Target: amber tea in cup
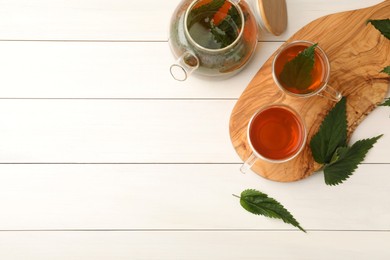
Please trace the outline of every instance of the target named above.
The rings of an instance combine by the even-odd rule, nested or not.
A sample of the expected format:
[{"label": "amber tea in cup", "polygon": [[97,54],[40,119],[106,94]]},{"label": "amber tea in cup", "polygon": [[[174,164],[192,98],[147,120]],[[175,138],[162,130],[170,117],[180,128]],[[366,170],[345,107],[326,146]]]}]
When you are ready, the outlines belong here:
[{"label": "amber tea in cup", "polygon": [[278,104],[265,107],[256,112],[252,117],[248,125],[247,135],[249,145],[253,152],[240,169],[244,173],[248,171],[258,159],[260,159],[274,163],[280,163],[288,161],[292,159],[300,153],[304,146],[306,141],[306,128],[302,119],[297,112],[287,105]]},{"label": "amber tea in cup", "polygon": [[287,45],[277,53],[273,61],[272,71],[274,80],[280,89],[287,94],[298,97],[308,97],[316,95],[319,95],[334,101],[339,101],[341,98],[341,94],[335,89],[328,85],[330,74],[330,64],[327,56],[323,50],[318,46],[315,47],[314,56],[314,64],[311,73],[311,82],[305,86],[294,86],[286,84],[281,78],[280,76],[286,64],[295,58],[303,51],[314,44],[314,43],[306,41],[296,41]]}]

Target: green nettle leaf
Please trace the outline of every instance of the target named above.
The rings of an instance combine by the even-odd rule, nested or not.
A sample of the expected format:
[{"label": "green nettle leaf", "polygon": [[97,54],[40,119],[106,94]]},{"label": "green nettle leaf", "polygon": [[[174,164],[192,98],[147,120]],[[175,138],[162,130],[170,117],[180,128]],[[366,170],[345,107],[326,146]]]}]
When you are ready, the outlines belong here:
[{"label": "green nettle leaf", "polygon": [[379,105],[381,106],[390,106],[390,98],[388,98],[381,104]]},{"label": "green nettle leaf", "polygon": [[339,159],[344,157],[344,156],[347,152],[349,149],[349,147],[338,147],[333,155],[331,160],[328,165],[332,164],[339,160]]},{"label": "green nettle leaf", "polygon": [[358,141],[350,147],[347,146],[347,127],[346,104],[346,99],[344,96],[328,114],[323,121],[317,134],[313,136],[310,145],[315,161],[324,165],[324,171],[325,183],[328,185],[336,185],[341,183],[350,177],[359,165],[364,159],[367,153],[382,135],[372,138]]},{"label": "green nettle leaf", "polygon": [[217,11],[224,5],[226,0],[214,0],[209,3],[205,4],[204,4],[196,8],[192,9],[188,15],[187,22],[187,26],[188,28],[192,27],[193,24],[208,17],[210,13],[216,12]]},{"label": "green nettle leaf", "polygon": [[216,27],[213,23],[209,24],[211,25],[210,31],[212,34],[215,41],[221,44],[221,48],[223,48],[229,45],[235,40],[233,38],[233,40],[227,35],[225,31],[221,30],[217,25]]},{"label": "green nettle leaf", "polygon": [[[230,16],[234,23],[237,27],[237,29],[241,29],[242,23],[242,22],[246,22],[241,20],[241,16],[237,9],[233,6],[232,5],[228,12],[228,16]],[[245,19],[245,12],[244,14],[244,21]]]},{"label": "green nettle leaf", "polygon": [[335,162],[325,165],[324,170],[325,183],[328,185],[336,185],[341,183],[347,179],[351,176],[358,166],[364,159],[367,153],[373,146],[382,135],[368,139],[360,140],[353,144],[350,148],[346,147],[342,147],[337,150],[336,153],[339,153],[338,158]]},{"label": "green nettle leaf", "polygon": [[385,19],[381,20],[368,20],[367,23],[370,23],[378,30],[388,39],[390,39],[390,19]]},{"label": "green nettle leaf", "polygon": [[390,66],[388,66],[384,68],[381,72],[386,73],[389,75],[390,75]]},{"label": "green nettle leaf", "polygon": [[346,107],[346,99],[344,96],[327,115],[324,119],[318,131],[311,140],[310,145],[314,159],[317,163],[323,164],[330,163],[335,152],[338,147],[343,147],[347,146],[347,130]]},{"label": "green nettle leaf", "polygon": [[210,31],[214,37],[215,41],[221,44],[221,48],[227,47],[228,46],[235,41],[239,34],[239,30],[241,26],[241,19],[240,15],[235,7],[232,6],[229,10],[225,18],[221,21],[219,25],[214,25],[213,20],[210,21],[210,27],[211,27]]},{"label": "green nettle leaf", "polygon": [[225,4],[226,0],[214,0],[207,4],[204,4],[198,7],[191,10],[190,15],[191,15],[195,16],[205,12],[215,12],[217,11]]},{"label": "green nettle leaf", "polygon": [[[241,206],[248,211],[254,214],[283,220],[285,223],[290,224],[298,228],[304,232],[306,232],[288,210],[283,207],[279,202],[265,194],[259,191],[251,189],[247,189],[241,193],[240,202]],[[233,195],[237,197],[239,196]]]},{"label": "green nettle leaf", "polygon": [[280,81],[286,86],[295,88],[300,89],[305,89],[309,87],[312,83],[312,72],[314,65],[314,55],[315,49],[318,44],[315,44],[309,47],[308,47],[301,52],[294,58],[286,63],[279,77]]}]

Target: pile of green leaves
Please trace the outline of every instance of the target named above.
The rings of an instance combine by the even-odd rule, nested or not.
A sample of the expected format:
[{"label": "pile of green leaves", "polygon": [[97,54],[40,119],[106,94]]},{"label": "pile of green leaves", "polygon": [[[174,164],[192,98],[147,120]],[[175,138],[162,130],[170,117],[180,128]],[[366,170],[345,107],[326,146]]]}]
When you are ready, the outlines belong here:
[{"label": "pile of green leaves", "polygon": [[346,105],[346,99],[344,96],[327,115],[321,125],[319,131],[315,134],[311,140],[310,145],[314,159],[317,162],[324,165],[323,169],[326,185],[336,185],[341,183],[351,176],[358,166],[364,159],[367,153],[382,135],[368,139],[359,140],[351,146],[349,147],[347,143],[347,128]]},{"label": "pile of green leaves", "polygon": [[283,85],[301,90],[305,90],[311,85],[313,81],[312,76],[312,72],[314,65],[315,49],[318,44],[316,43],[309,47],[308,47],[301,52],[294,58],[286,63],[283,68],[279,76],[279,79]]}]

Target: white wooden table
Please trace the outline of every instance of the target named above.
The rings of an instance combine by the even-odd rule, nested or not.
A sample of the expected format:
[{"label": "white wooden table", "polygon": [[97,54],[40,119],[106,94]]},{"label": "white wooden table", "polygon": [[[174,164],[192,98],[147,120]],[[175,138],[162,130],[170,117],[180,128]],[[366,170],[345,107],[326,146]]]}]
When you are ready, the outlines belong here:
[{"label": "white wooden table", "polygon": [[[243,72],[228,80],[214,81],[192,77],[184,83],[174,81],[167,70],[173,61],[167,41],[169,19],[179,0],[160,1],[154,0],[0,0],[0,259],[297,259],[390,259],[390,161],[388,153],[390,145],[390,110],[387,106],[376,109],[359,127],[353,136],[352,141],[385,133],[384,137],[379,141],[353,176],[345,184],[335,187],[325,186],[321,172],[299,182],[285,184],[268,181],[254,174],[242,175],[239,171],[240,161],[230,142],[228,128],[230,113],[237,99],[265,60],[290,36],[308,22],[326,14],[370,6],[382,0],[288,0],[289,28],[281,37],[264,36],[253,59]],[[309,232],[303,233],[282,222],[250,214],[243,210],[232,193],[238,194],[246,188],[259,189],[282,202]]]}]

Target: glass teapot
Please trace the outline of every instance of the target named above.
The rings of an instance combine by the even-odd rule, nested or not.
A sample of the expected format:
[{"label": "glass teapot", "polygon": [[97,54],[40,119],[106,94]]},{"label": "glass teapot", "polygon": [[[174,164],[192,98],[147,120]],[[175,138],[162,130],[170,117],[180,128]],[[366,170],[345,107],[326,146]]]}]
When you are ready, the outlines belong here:
[{"label": "glass teapot", "polygon": [[[287,17],[285,0],[253,0],[248,3],[244,0],[182,0],[171,17],[169,42],[172,51],[177,60],[170,68],[171,75],[177,80],[182,81],[186,80],[191,73],[195,71],[200,75],[209,76],[230,76],[243,68],[254,54],[258,40],[260,28],[277,35],[281,34],[287,26]],[[251,11],[256,8],[256,12]]]}]

